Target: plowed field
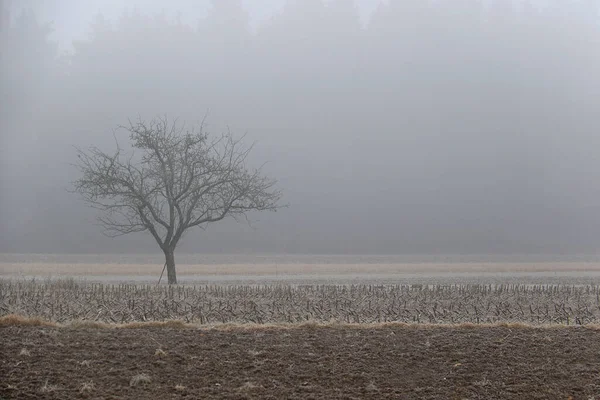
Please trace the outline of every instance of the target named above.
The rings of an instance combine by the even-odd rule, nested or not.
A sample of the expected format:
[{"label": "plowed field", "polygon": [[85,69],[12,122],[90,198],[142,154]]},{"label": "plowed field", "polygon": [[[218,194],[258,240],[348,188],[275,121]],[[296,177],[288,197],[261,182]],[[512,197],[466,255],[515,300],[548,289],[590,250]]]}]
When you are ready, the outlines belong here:
[{"label": "plowed field", "polygon": [[181,329],[163,327],[122,329],[69,327],[5,326],[0,328],[0,398],[5,399],[112,399],[167,399],[171,398],[236,399],[522,399],[588,399],[600,397],[600,331],[587,327],[532,328],[517,326],[418,326],[390,324],[377,326],[329,326],[197,328]]}]

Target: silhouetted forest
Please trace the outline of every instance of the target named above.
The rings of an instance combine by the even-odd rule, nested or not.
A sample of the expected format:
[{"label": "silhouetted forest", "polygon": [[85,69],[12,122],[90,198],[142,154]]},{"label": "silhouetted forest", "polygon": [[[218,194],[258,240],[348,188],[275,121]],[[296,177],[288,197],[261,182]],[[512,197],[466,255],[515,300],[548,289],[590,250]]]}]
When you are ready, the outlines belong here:
[{"label": "silhouetted forest", "polygon": [[113,240],[103,237],[93,224],[95,213],[66,190],[77,173],[70,165],[75,155],[74,146],[114,147],[113,128],[132,119],[167,114],[194,125],[208,113],[207,130],[218,133],[229,126],[237,136],[247,132],[249,141],[258,141],[252,158],[257,164],[268,161],[264,171],[279,180],[290,208],[274,214],[258,216],[253,228],[231,222],[188,236],[180,249],[189,252],[427,253],[594,253],[600,246],[600,37],[599,0],[549,0],[544,3],[466,0],[439,1],[405,0],[382,3],[364,27],[351,0],[290,0],[283,10],[252,31],[241,0],[219,0],[196,26],[187,26],[169,13],[154,15],[130,9],[113,21],[98,14],[89,28],[89,38],[74,43],[74,51],[64,55],[50,38],[52,26],[27,9],[14,15],[3,9],[1,22],[0,179],[0,252],[153,252],[154,242],[142,235]]}]

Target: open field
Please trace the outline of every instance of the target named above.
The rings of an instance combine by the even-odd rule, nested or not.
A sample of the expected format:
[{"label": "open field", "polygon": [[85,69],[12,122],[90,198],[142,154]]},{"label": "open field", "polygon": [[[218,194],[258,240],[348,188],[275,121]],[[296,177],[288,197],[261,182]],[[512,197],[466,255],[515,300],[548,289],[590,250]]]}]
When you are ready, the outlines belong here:
[{"label": "open field", "polygon": [[[549,272],[600,272],[600,264],[590,263],[489,263],[414,263],[392,264],[385,263],[369,264],[362,263],[350,264],[325,264],[321,263],[299,264],[177,264],[178,273],[185,276],[200,275],[246,275],[250,276],[269,275],[305,275],[312,274],[333,275],[337,274],[343,275],[367,273],[384,274],[408,274],[457,273],[472,273]],[[68,276],[97,276],[110,275],[132,276],[147,275],[161,271],[162,267],[159,261],[156,265],[142,264],[85,263],[58,263],[44,262],[22,263],[0,263],[2,274],[7,275]]]},{"label": "open field", "polygon": [[592,399],[600,393],[600,333],[595,328],[575,327],[471,326],[381,324],[377,325],[298,325],[290,327],[247,326],[212,328],[139,327],[127,329],[5,325],[0,328],[0,377],[0,397],[8,399],[67,399],[78,398],[133,399],[156,398],[297,399],[348,399],[371,398],[412,399]]},{"label": "open field", "polygon": [[443,324],[517,322],[536,324],[582,325],[600,323],[600,285],[575,286],[557,285],[359,285],[222,285],[172,286],[90,283],[74,280],[0,280],[0,315],[16,314],[59,322],[77,320],[116,323],[175,320],[201,324],[230,323],[296,323],[308,321],[350,323],[370,323],[393,322]]},{"label": "open field", "polygon": [[[147,398],[314,399],[318,398],[463,399],[600,399],[600,263],[596,260],[427,260],[408,260],[385,257],[346,258],[326,257],[245,259],[236,256],[196,259],[183,257],[178,269],[181,286],[155,285],[162,266],[142,257],[104,258],[100,256],[1,256],[0,264],[0,377],[0,398],[111,398],[128,399]],[[8,314],[18,314],[31,319],[9,318]]]},{"label": "open field", "polygon": [[[414,263],[392,264],[385,263],[325,264],[321,263],[301,264],[177,264],[178,273],[185,276],[202,275],[214,276],[219,275],[227,276],[236,275],[258,276],[263,275],[308,275],[312,274],[325,275],[348,275],[369,273],[378,274],[422,274],[445,273],[511,273],[515,272],[526,273],[553,272],[600,272],[600,264],[592,263],[555,263],[551,262],[537,263],[495,263],[484,262],[480,263]],[[162,266],[159,262],[155,265],[145,264],[85,263],[54,263],[50,262],[10,263],[0,263],[0,269],[3,275],[64,276],[136,276],[160,273]]]},{"label": "open field", "polygon": [[[600,284],[600,259],[594,256],[562,258],[558,257],[462,256],[301,256],[191,255],[184,254],[177,258],[177,270],[180,283],[189,284],[267,284],[272,283],[305,284],[407,284],[484,284],[488,283],[527,284]],[[76,277],[90,282],[119,283],[156,283],[164,262],[160,255],[34,255],[0,254],[0,278],[54,278]]]}]

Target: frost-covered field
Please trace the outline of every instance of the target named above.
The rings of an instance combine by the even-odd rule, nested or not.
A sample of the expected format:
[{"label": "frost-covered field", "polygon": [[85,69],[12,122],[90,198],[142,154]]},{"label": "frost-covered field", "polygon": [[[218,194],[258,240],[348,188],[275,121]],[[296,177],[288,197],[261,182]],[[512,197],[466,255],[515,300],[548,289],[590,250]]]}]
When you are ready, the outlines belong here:
[{"label": "frost-covered field", "polygon": [[[569,257],[517,256],[328,256],[302,255],[196,255],[182,254],[177,257],[177,270],[180,284],[261,284],[278,283],[301,284],[405,284],[563,284],[567,285],[600,284],[600,258],[593,256]],[[48,255],[0,254],[0,277],[25,279],[34,278],[51,279],[72,277],[90,282],[107,282],[156,283],[163,267],[162,254],[146,255]]]}]

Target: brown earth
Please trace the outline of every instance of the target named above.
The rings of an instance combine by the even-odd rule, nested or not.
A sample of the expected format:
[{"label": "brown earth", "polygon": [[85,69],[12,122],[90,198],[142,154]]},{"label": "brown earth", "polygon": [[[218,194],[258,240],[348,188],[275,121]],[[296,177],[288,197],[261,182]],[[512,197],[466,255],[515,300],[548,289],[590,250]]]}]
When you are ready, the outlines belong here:
[{"label": "brown earth", "polygon": [[[139,399],[199,398],[252,399],[360,399],[364,398],[427,399],[589,399],[600,397],[600,331],[593,328],[534,328],[514,326],[495,326],[473,327],[389,325],[363,326],[234,327],[214,329],[155,327],[122,329],[9,325],[0,328],[0,399],[75,399]],[[151,382],[139,377],[136,385],[132,378],[145,373]]]}]

